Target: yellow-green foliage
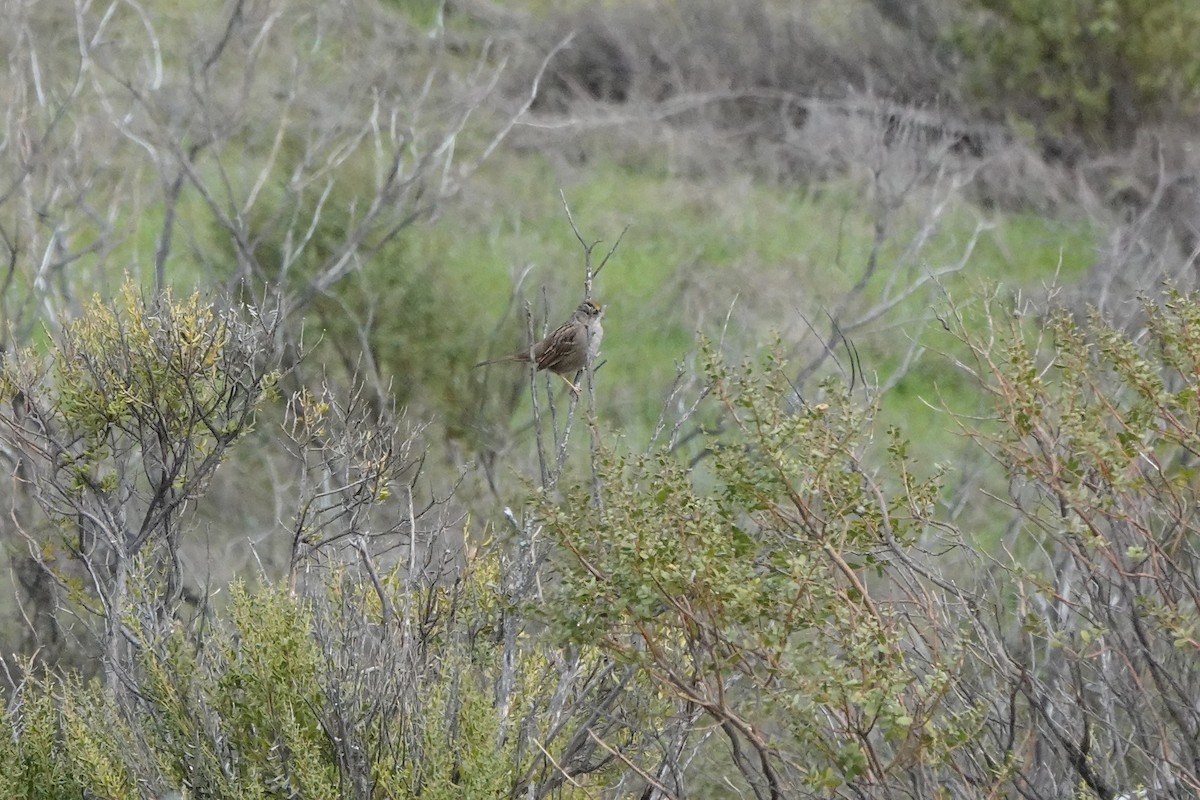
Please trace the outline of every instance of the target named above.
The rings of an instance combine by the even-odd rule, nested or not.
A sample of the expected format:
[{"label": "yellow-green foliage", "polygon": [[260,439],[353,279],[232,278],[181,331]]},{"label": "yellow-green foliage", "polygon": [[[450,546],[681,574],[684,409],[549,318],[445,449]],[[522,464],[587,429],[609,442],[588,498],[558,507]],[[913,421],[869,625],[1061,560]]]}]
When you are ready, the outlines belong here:
[{"label": "yellow-green foliage", "polygon": [[407,722],[419,730],[420,756],[410,772],[393,772],[387,784],[400,796],[449,800],[466,797],[496,797],[505,795],[513,779],[516,765],[511,763],[512,748],[499,748],[500,720],[487,692],[473,680],[472,674],[460,660],[452,656],[444,666],[445,674],[434,681],[422,681],[421,714]]},{"label": "yellow-green foliage", "polygon": [[118,297],[108,302],[97,296],[86,304],[80,316],[66,324],[45,357],[30,349],[17,353],[0,367],[0,398],[22,396],[63,440],[60,458],[69,460],[80,490],[86,484],[99,491],[114,490],[114,460],[134,452],[153,452],[181,489],[194,474],[204,475],[216,466],[207,458],[252,430],[257,408],[273,391],[274,375],[256,362],[262,355],[254,323],[242,323],[234,313],[220,312],[196,294],[177,302],[167,293],[157,301],[145,297],[127,280]]},{"label": "yellow-green foliage", "polygon": [[133,760],[136,753],[135,740],[112,695],[102,691],[97,684],[81,687],[69,679],[61,685],[65,701],[62,705],[61,734],[62,748],[71,773],[80,787],[85,787],[89,795],[116,800],[140,798]]},{"label": "yellow-green foliage", "polygon": [[235,586],[230,614],[234,633],[216,644],[217,655],[224,663],[216,681],[214,705],[230,732],[229,748],[246,756],[245,776],[289,774],[293,789],[306,798],[338,797],[338,783],[328,739],[317,715],[323,704],[320,669],[323,654],[311,634],[310,616],[303,606],[281,589],[263,589],[251,597],[243,588]]},{"label": "yellow-green foliage", "polygon": [[53,683],[29,680],[19,690],[16,703],[9,706],[13,713],[0,712],[0,720],[4,725],[0,745],[0,788],[4,789],[4,797],[16,800],[52,800],[80,796],[80,787],[61,746],[59,705],[53,693]]},{"label": "yellow-green foliage", "polygon": [[[29,493],[45,518],[22,529],[44,567],[52,571],[74,608],[107,615],[105,668],[111,677],[117,652],[115,618],[124,615],[123,601],[135,597],[171,605],[176,601],[174,573],[186,527],[178,524],[189,505],[206,493],[212,475],[238,441],[252,431],[263,403],[273,395],[272,328],[250,310],[222,308],[195,295],[178,301],[168,292],[147,299],[129,280],[111,301],[96,297],[84,304],[79,316],[52,333],[52,343],[45,353],[29,348],[14,352],[0,364],[0,399],[13,401],[14,414],[0,419],[0,434],[9,452],[21,453]],[[130,572],[134,558],[145,558],[138,569],[160,570],[161,583],[156,585]]]},{"label": "yellow-green foliage", "polygon": [[[855,404],[844,387],[829,383],[822,403],[802,404],[787,379],[787,366],[774,355],[731,371],[710,353],[709,378],[721,407],[726,435],[706,435],[708,480],[701,479],[671,451],[631,459],[608,455],[600,470],[601,498],[593,503],[584,488],[559,505],[548,501],[541,507],[549,530],[564,547],[564,576],[549,612],[569,640],[597,646],[638,667],[666,692],[698,697],[715,720],[738,719],[777,733],[764,744],[810,789],[830,789],[856,780],[869,769],[853,720],[869,720],[888,750],[912,759],[938,761],[960,741],[973,716],[938,709],[953,670],[954,648],[946,642],[941,661],[919,664],[909,657],[903,635],[903,608],[870,595],[868,575],[886,570],[873,554],[886,536],[904,544],[934,508],[938,484],[912,478],[901,440],[893,442],[893,472],[903,484],[886,499],[855,466],[871,435],[872,408]],[[709,685],[713,679],[743,688],[720,697]]]},{"label": "yellow-green foliage", "polygon": [[959,28],[958,39],[973,64],[977,91],[993,99],[1012,102],[1019,112],[1034,113],[1060,130],[1069,130],[1094,140],[1107,141],[1122,124],[1128,127],[1166,111],[1195,112],[1200,106],[1200,5],[1176,0],[976,0],[975,4],[991,13],[978,24]]},{"label": "yellow-green foliage", "polygon": [[7,733],[11,728],[11,721],[6,709],[0,707],[0,796],[13,798],[17,797],[18,781],[18,743]]},{"label": "yellow-green foliage", "polygon": [[[396,798],[505,797],[538,766],[553,776],[538,748],[562,746],[551,737],[558,721],[544,713],[555,692],[558,662],[526,638],[514,655],[511,692],[502,708],[495,700],[503,660],[495,626],[503,601],[500,554],[493,552],[474,558],[456,582],[411,586],[394,574],[383,577],[390,606],[422,610],[419,643],[410,624],[379,625],[381,605],[373,587],[341,572],[328,582],[327,594],[304,600],[281,588],[232,587],[230,605],[197,633],[178,625],[163,634],[139,633],[137,666],[128,676],[137,693],[116,695],[70,678],[26,682],[14,717],[0,718],[0,787],[5,798],[64,797],[138,798],[144,788],[218,797],[268,797],[341,798],[351,774],[368,777],[376,796]],[[138,620],[130,614],[125,625],[138,630]],[[571,713],[589,714],[591,705],[581,705]]]},{"label": "yellow-green foliage", "polygon": [[[504,596],[503,560],[498,549],[472,557],[456,581],[422,590],[405,589],[398,573],[387,579],[399,601],[426,608],[423,638],[429,645],[427,668],[401,677],[412,685],[404,690],[408,706],[368,738],[370,750],[382,756],[373,761],[380,796],[442,799],[507,797],[539,760],[539,745],[555,748],[548,740],[555,723],[544,712],[553,695],[556,664],[537,643],[525,637],[513,654],[511,694],[498,704],[496,691],[503,667],[503,647],[499,626],[501,612],[513,612]],[[405,758],[384,758],[396,738],[409,745]]]},{"label": "yellow-green foliage", "polygon": [[81,686],[71,678],[28,683],[23,689],[17,719],[4,719],[6,731],[16,731],[15,742],[6,734],[0,748],[0,787],[7,789],[3,797],[71,797],[140,798],[140,786],[202,789],[223,797],[278,797],[296,793],[307,798],[340,798],[337,770],[330,743],[317,717],[324,706],[319,678],[320,649],[310,635],[309,614],[283,591],[265,590],[253,595],[235,586],[229,628],[220,630],[198,651],[179,628],[163,642],[143,641],[139,695],[121,704],[96,684]]},{"label": "yellow-green foliage", "polygon": [[213,427],[213,416],[219,416],[245,365],[231,363],[229,358],[247,356],[253,353],[231,351],[231,340],[229,324],[196,294],[178,303],[168,294],[159,302],[147,301],[129,281],[113,303],[94,297],[77,320],[67,324],[52,363],[51,376],[58,391],[57,403],[59,411],[81,429],[101,433],[110,427],[127,428],[133,420],[153,414],[170,437],[193,440],[245,432],[246,428]]},{"label": "yellow-green foliage", "polygon": [[303,604],[279,589],[264,589],[251,593],[235,584],[228,614],[228,628],[219,629],[197,653],[180,629],[159,646],[147,641],[143,650],[144,692],[152,707],[141,721],[156,753],[158,764],[174,784],[224,786],[226,791],[243,791],[262,783],[299,792],[302,797],[339,797],[336,766],[319,716],[324,705],[320,648],[311,635],[311,617]]}]

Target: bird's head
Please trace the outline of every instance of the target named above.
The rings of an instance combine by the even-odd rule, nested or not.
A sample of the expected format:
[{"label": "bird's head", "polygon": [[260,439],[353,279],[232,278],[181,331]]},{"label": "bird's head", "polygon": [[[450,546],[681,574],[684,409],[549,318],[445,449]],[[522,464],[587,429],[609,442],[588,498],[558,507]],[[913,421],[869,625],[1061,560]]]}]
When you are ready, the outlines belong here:
[{"label": "bird's head", "polygon": [[576,310],[576,315],[583,319],[598,319],[604,314],[605,308],[601,306],[593,300],[585,300],[580,304]]}]

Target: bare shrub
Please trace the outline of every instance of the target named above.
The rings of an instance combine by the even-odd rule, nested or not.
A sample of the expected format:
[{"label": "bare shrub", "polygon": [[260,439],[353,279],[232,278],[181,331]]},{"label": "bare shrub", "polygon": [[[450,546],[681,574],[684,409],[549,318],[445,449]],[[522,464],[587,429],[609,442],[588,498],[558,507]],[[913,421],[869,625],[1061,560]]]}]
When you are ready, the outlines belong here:
[{"label": "bare shrub", "polygon": [[1080,175],[1086,183],[1089,212],[1108,232],[1096,259],[1080,283],[1055,291],[1053,301],[1084,318],[1093,307],[1107,318],[1135,328],[1145,322],[1142,298],[1160,299],[1169,286],[1187,292],[1195,288],[1200,267],[1200,153],[1194,152],[1188,130],[1160,128],[1143,132],[1137,145],[1125,152],[1089,162]]},{"label": "bare shrub", "polygon": [[[942,90],[944,68],[917,38],[913,25],[896,26],[864,7],[854,11],[854,36],[831,34],[802,13],[761,2],[732,4],[703,2],[662,7],[654,3],[608,12],[589,11],[581,15],[564,17],[541,37],[544,53],[552,42],[568,42],[551,60],[534,105],[548,127],[582,131],[601,126],[620,136],[623,127],[656,120],[656,137],[687,130],[688,145],[698,151],[691,163],[709,162],[715,170],[728,161],[784,179],[809,180],[834,167],[825,150],[832,142],[815,143],[804,133],[811,117],[832,108],[852,124],[857,120],[887,126],[887,119],[875,116],[875,98],[888,98],[903,117],[921,115],[947,138],[960,136],[950,95]],[[553,115],[570,121],[555,123]]]}]

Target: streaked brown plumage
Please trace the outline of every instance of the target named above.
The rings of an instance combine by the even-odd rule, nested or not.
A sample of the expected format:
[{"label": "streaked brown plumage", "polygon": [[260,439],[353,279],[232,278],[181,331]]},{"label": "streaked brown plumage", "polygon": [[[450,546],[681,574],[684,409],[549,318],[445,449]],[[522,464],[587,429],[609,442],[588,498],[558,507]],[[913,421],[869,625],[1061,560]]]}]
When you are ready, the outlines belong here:
[{"label": "streaked brown plumage", "polygon": [[[605,309],[592,300],[585,300],[576,309],[569,319],[532,347],[533,360],[539,370],[548,370],[561,376],[576,393],[580,390],[567,377],[584,368],[598,353],[603,332],[601,322]],[[530,349],[525,349],[503,357],[480,362],[476,367],[503,362],[530,362]]]}]

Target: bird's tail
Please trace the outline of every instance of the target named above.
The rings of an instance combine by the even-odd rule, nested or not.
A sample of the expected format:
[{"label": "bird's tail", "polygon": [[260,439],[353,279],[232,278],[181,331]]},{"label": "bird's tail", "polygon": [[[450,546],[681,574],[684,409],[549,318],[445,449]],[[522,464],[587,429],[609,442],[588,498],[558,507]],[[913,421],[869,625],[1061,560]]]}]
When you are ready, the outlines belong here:
[{"label": "bird's tail", "polygon": [[526,361],[529,359],[519,354],[514,354],[506,356],[482,361],[474,365],[474,368],[492,364],[509,362]]}]

